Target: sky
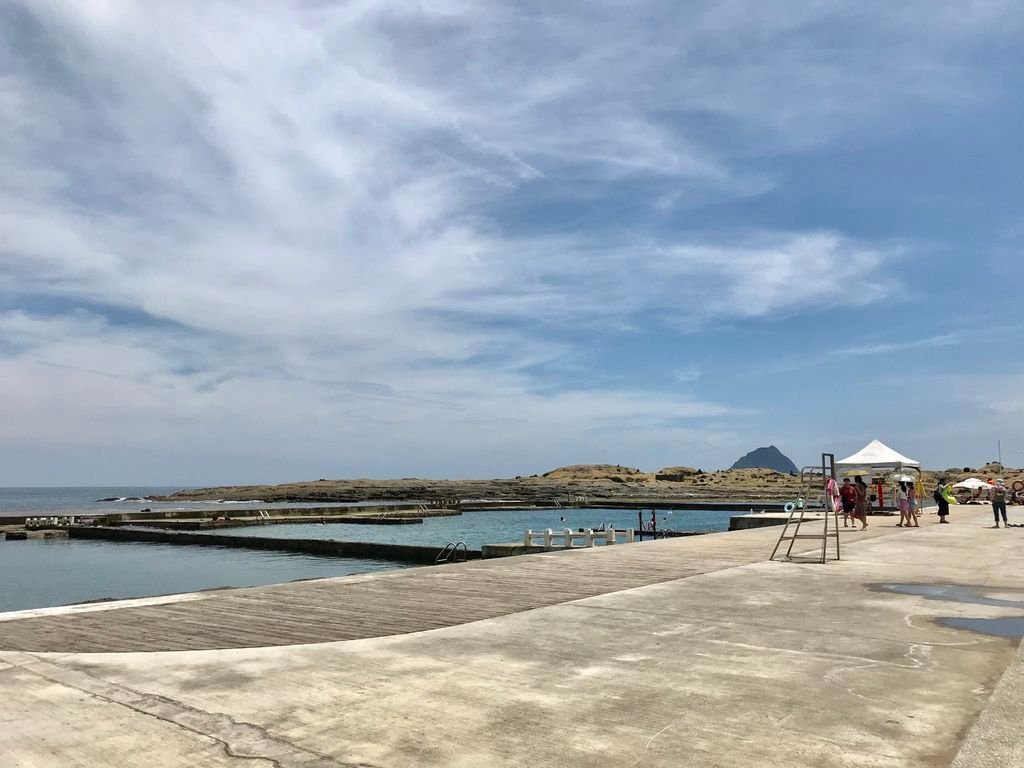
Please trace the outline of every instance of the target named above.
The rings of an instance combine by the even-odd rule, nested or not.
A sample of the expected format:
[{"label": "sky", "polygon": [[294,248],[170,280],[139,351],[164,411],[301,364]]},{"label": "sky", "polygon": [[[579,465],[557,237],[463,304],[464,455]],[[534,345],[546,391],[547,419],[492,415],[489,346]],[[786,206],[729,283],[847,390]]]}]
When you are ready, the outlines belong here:
[{"label": "sky", "polygon": [[908,0],[904,2],[583,0],[181,0],[177,2],[5,0],[0,12],[0,485],[223,484],[357,477],[507,478],[585,462],[720,469],[755,447],[774,443],[798,464],[815,463],[823,451],[846,456],[876,437],[930,467],[977,466],[995,458],[999,439],[1006,465],[1024,466],[1024,322],[1018,297],[1024,284],[1024,153],[1024,15],[1017,0]]}]

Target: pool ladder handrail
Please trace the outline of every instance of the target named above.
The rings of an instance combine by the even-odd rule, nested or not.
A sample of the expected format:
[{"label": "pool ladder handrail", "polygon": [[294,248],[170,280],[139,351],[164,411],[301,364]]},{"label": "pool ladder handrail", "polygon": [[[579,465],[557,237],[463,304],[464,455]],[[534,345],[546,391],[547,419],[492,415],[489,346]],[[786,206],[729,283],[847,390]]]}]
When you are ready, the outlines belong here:
[{"label": "pool ladder handrail", "polygon": [[[455,542],[449,541],[439,553],[435,559],[435,564],[439,564],[453,562],[465,562],[468,558],[468,547],[464,541]],[[459,557],[460,550],[462,553],[461,561]]]}]

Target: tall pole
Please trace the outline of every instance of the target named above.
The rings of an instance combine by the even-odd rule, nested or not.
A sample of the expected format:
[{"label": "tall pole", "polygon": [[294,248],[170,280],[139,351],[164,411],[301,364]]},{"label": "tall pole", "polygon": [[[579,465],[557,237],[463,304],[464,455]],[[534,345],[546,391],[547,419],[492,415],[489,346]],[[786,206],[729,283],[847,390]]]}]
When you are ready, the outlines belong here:
[{"label": "tall pole", "polygon": [[1001,439],[997,440],[998,462],[1002,467],[1001,445]]}]

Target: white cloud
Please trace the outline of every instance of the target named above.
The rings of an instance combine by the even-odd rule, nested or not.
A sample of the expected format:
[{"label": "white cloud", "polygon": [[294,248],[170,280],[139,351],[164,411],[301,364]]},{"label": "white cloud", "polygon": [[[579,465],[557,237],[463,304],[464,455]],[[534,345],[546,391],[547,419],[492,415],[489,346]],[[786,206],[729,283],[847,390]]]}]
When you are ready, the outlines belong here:
[{"label": "white cloud", "polygon": [[[686,396],[569,385],[557,373],[588,353],[564,331],[615,333],[642,325],[651,314],[687,327],[722,318],[757,318],[834,305],[860,306],[885,297],[897,286],[876,279],[882,267],[903,254],[898,244],[860,242],[835,231],[642,234],[614,221],[624,191],[606,193],[607,226],[581,235],[568,221],[548,235],[511,223],[500,210],[516,194],[573,203],[585,188],[634,190],[652,208],[764,189],[763,175],[747,171],[743,157],[817,146],[890,109],[944,98],[921,72],[941,65],[945,82],[970,79],[970,66],[957,52],[1004,25],[1006,16],[971,14],[972,34],[930,22],[921,49],[822,52],[807,31],[849,17],[827,4],[799,1],[780,13],[749,3],[613,5],[450,2],[417,3],[17,3],[8,12],[9,40],[0,55],[0,117],[8,130],[0,149],[0,288],[28,309],[1,317],[16,352],[4,357],[1,393],[22,415],[1,427],[8,442],[32,435],[87,442],[98,433],[124,439],[143,422],[158,436],[233,434],[259,438],[301,420],[353,441],[372,434],[376,467],[386,464],[383,432],[399,425],[421,447],[434,439],[481,444],[480,424],[499,424],[508,441],[528,442],[547,428],[561,430],[566,445],[594,439],[610,443],[626,421],[666,436],[684,419],[725,419],[734,408]],[[883,38],[913,28],[911,17],[873,18]],[[33,306],[42,299],[93,308],[62,317]],[[148,319],[142,325],[102,320],[121,311]]]},{"label": "white cloud", "polygon": [[878,269],[901,258],[899,247],[867,247],[830,232],[814,232],[754,237],[732,246],[712,245],[683,245],[661,249],[655,269],[689,287],[689,298],[698,302],[697,315],[755,317],[794,310],[835,306],[861,306],[886,298],[898,285],[896,281],[878,281]]},{"label": "white cloud", "polygon": [[679,368],[672,372],[676,381],[682,384],[690,384],[699,380],[702,374],[700,367],[695,365]]},{"label": "white cloud", "polygon": [[999,435],[1016,436],[1024,433],[1024,375],[1015,366],[1003,374],[973,374],[966,372],[951,372],[941,378],[939,382],[947,391],[954,393],[958,398],[975,406],[971,411],[977,410],[989,416],[988,422],[993,434]]},{"label": "white cloud", "polygon": [[829,353],[833,356],[868,356],[923,349],[952,346],[965,342],[965,335],[961,333],[948,333],[915,340],[897,341],[863,345],[838,349]]}]

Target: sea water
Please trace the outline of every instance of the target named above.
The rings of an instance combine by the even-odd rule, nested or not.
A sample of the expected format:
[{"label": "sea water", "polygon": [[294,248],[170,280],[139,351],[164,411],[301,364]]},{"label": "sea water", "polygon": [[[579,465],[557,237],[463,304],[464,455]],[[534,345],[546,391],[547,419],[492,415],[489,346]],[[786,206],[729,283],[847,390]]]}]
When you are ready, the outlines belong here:
[{"label": "sea water", "polygon": [[[486,544],[521,542],[527,529],[538,531],[589,528],[596,529],[609,524],[619,529],[629,528],[638,529],[640,522],[649,523],[651,515],[650,509],[616,509],[594,508],[496,509],[475,511],[469,510],[458,516],[426,517],[422,524],[400,525],[376,525],[292,523],[225,528],[203,532],[275,538],[311,538],[442,547],[448,542],[465,542],[470,549],[478,549]],[[656,510],[658,528],[679,531],[724,531],[728,529],[730,516],[748,511]]]},{"label": "sea water", "polygon": [[[85,601],[149,596],[216,588],[254,586],[304,579],[405,567],[402,563],[257,550],[81,540],[0,541],[0,611],[61,605]],[[475,550],[486,544],[522,541],[524,530],[597,528],[610,524],[618,528],[637,528],[650,520],[651,509],[553,508],[467,511],[457,516],[425,518],[421,525],[285,524],[222,529],[218,533],[289,538],[318,538],[443,547],[448,541],[462,541]],[[93,514],[150,509],[226,509],[216,503],[151,502],[149,496],[171,494],[178,487],[0,488],[0,515]],[[682,531],[725,531],[728,527],[729,511],[657,510],[658,528]],[[254,503],[233,503],[230,509],[322,505]],[[122,501],[98,502],[111,497]]]},{"label": "sea water", "polygon": [[323,557],[305,554],[229,548],[59,539],[30,539],[21,541],[0,541],[0,611],[47,607],[98,600],[151,596],[227,587],[246,587],[407,567],[400,563],[361,558]]},{"label": "sea water", "polygon": [[151,496],[166,496],[183,489],[182,486],[147,486],[143,487],[0,487],[0,518],[14,516],[32,516],[97,515],[124,512],[137,512],[144,508],[156,511],[183,510],[214,510],[222,512],[226,509],[236,510],[265,508],[271,506],[280,508],[341,507],[376,505],[381,502],[333,503],[311,502],[267,502],[257,499],[245,501],[191,501],[181,500],[156,502],[151,500]]}]

